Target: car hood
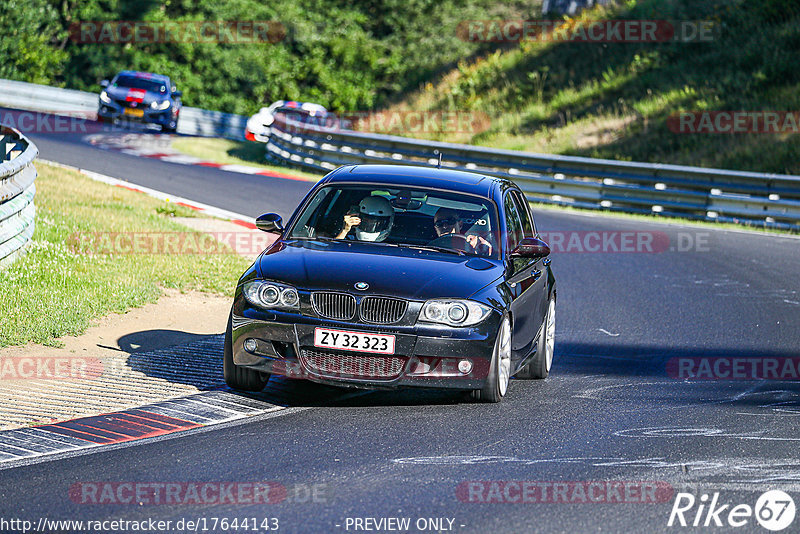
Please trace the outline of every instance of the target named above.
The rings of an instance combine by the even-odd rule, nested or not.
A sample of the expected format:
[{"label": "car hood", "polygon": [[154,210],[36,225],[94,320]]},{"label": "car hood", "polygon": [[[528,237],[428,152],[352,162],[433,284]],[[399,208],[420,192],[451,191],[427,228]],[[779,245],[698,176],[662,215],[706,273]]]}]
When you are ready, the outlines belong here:
[{"label": "car hood", "polygon": [[344,291],[358,293],[353,286],[358,282],[364,282],[370,285],[363,293],[395,296],[415,300],[443,297],[468,297],[500,277],[505,269],[499,261],[467,256],[354,242],[325,242],[300,240],[288,242],[279,241],[259,258],[257,265],[261,278],[284,282],[303,289]]},{"label": "car hood", "polygon": [[106,90],[110,97],[116,100],[125,101],[128,99],[131,101],[144,106],[149,105],[151,102],[156,101],[160,102],[166,99],[167,95],[135,88],[123,87],[117,87],[109,86]]}]

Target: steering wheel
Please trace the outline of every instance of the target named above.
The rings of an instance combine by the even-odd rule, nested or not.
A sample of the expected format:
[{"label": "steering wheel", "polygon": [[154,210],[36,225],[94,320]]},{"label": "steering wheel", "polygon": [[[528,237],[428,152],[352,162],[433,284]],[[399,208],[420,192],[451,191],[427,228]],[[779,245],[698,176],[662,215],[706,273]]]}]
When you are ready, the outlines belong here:
[{"label": "steering wheel", "polygon": [[445,234],[436,238],[428,243],[429,245],[460,250],[465,252],[472,249],[464,235],[451,233],[449,234]]}]

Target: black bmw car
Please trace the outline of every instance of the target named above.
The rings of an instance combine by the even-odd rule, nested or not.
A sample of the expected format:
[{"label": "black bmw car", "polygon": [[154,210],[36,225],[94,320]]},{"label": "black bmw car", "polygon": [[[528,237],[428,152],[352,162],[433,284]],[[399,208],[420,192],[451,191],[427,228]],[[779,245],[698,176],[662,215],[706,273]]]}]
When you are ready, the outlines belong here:
[{"label": "black bmw car", "polygon": [[546,242],[539,240],[530,208],[521,190],[509,180],[450,170],[404,166],[362,165],[341,167],[328,174],[309,193],[284,227],[278,214],[264,214],[255,221],[260,229],[281,235],[239,279],[225,337],[224,366],[225,381],[234,389],[261,390],[272,373],[334,385],[375,389],[409,387],[468,389],[476,400],[499,402],[506,393],[511,377],[543,379],[549,375],[554,349],[556,287]]},{"label": "black bmw car", "polygon": [[173,132],[177,130],[182,94],[175,86],[168,76],[151,73],[132,71],[121,71],[110,81],[104,80],[100,83],[102,90],[99,97],[98,120],[109,122],[122,119],[151,124],[159,125],[163,131]]}]

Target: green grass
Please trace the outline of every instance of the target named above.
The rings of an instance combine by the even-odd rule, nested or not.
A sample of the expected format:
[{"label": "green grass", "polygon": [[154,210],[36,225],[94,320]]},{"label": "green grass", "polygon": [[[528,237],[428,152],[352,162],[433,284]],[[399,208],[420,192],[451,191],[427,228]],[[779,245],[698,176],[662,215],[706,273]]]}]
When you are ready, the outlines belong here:
[{"label": "green grass", "polygon": [[320,179],[319,175],[304,172],[280,166],[268,165],[265,159],[265,144],[249,141],[236,141],[218,138],[184,137],[175,137],[172,141],[172,148],[184,154],[205,159],[212,162],[223,164],[235,164],[257,166],[269,170],[316,182]]},{"label": "green grass", "polygon": [[400,99],[392,109],[473,111],[490,115],[491,127],[485,131],[430,136],[437,139],[511,149],[613,159],[670,163],[800,175],[800,134],[677,134],[668,128],[667,118],[681,111],[794,111],[800,109],[800,5],[794,0],[707,0],[631,0],[586,11],[575,20],[637,19],[642,20],[709,20],[716,26],[711,42],[609,43],[525,42],[459,62],[456,68]]},{"label": "green grass", "polygon": [[79,335],[96,319],[113,312],[121,312],[156,301],[166,288],[201,291],[232,296],[235,283],[250,262],[234,254],[79,254],[71,244],[78,233],[109,232],[187,232],[198,234],[171,220],[173,216],[193,216],[191,210],[119,188],[95,182],[75,172],[38,163],[36,231],[27,253],[0,274],[0,346],[19,345],[29,342],[59,346],[58,338],[67,335]]}]

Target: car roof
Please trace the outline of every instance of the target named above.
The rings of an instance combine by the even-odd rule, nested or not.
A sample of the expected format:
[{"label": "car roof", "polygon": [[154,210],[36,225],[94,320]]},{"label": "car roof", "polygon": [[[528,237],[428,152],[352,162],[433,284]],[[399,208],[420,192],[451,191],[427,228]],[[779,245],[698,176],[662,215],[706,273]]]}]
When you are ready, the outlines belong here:
[{"label": "car roof", "polygon": [[157,81],[169,82],[169,76],[159,74],[137,71],[124,70],[119,72],[117,76],[123,76],[121,75],[129,76],[137,78],[146,79]]},{"label": "car roof", "polygon": [[477,195],[489,198],[493,198],[492,191],[506,184],[512,184],[507,180],[500,178],[451,169],[401,165],[380,165],[366,164],[364,165],[353,165],[342,167],[331,173],[322,181],[326,183],[356,182],[370,184],[383,184],[388,183],[413,187],[431,188]]}]

